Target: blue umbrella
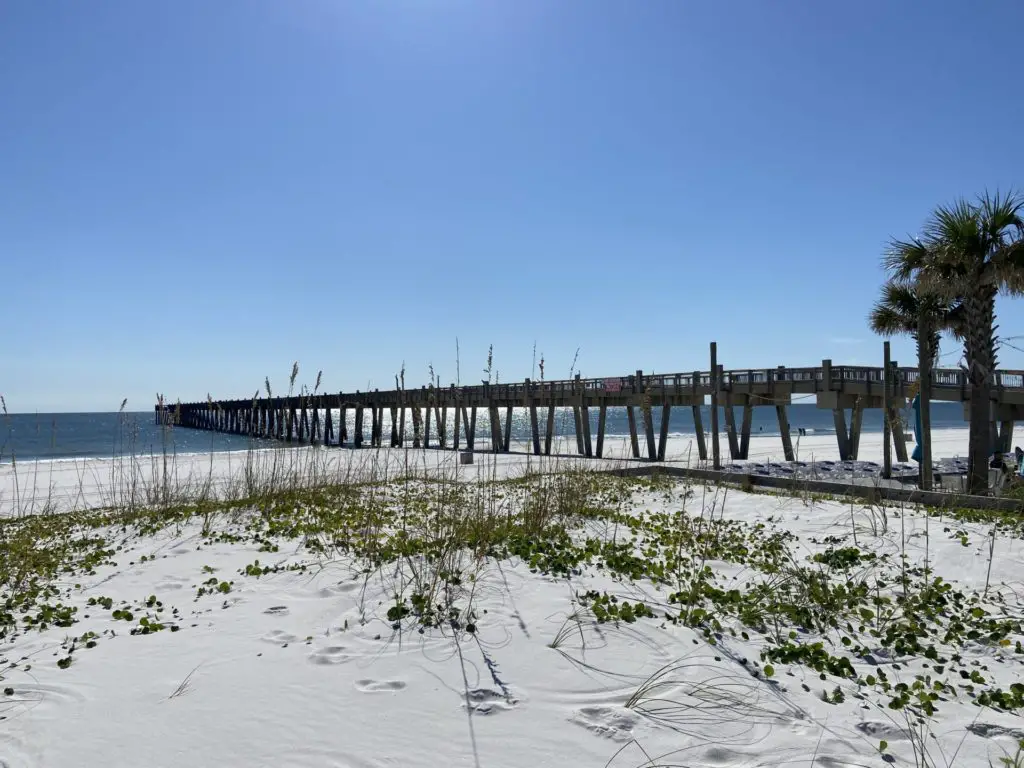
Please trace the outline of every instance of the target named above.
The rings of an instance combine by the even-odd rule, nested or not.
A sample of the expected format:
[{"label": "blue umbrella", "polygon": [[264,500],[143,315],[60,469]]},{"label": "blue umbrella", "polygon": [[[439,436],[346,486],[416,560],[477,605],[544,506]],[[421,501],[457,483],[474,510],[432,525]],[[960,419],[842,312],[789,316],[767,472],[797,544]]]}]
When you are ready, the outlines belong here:
[{"label": "blue umbrella", "polygon": [[922,431],[920,407],[920,395],[916,395],[912,403],[915,414],[914,432],[916,445],[911,457],[914,460],[920,463],[922,458]]}]

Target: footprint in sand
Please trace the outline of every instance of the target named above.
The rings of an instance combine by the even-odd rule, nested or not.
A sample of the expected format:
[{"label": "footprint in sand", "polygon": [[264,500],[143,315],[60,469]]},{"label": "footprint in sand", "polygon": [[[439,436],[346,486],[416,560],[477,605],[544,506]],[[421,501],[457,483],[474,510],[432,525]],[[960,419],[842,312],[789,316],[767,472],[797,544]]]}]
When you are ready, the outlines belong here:
[{"label": "footprint in sand", "polygon": [[1006,737],[1010,737],[1017,741],[1024,739],[1024,730],[1009,728],[1002,726],[985,722],[977,722],[967,726],[967,730],[976,735],[985,738]]},{"label": "footprint in sand", "polygon": [[154,585],[158,591],[167,591],[181,589],[189,583],[188,579],[173,577],[168,577]]},{"label": "footprint in sand", "polygon": [[367,679],[365,680],[360,680],[355,683],[355,688],[360,691],[366,693],[391,692],[396,692],[404,689],[407,685],[404,681],[390,680],[380,681]]},{"label": "footprint in sand", "polygon": [[878,721],[865,721],[855,725],[855,728],[873,739],[890,741],[907,740],[909,737],[905,731],[894,724]]},{"label": "footprint in sand", "polygon": [[312,653],[308,659],[313,663],[319,665],[331,665],[344,663],[352,657],[343,646],[328,646]]},{"label": "footprint in sand", "polygon": [[703,761],[711,765],[724,766],[742,762],[746,756],[740,753],[721,747],[712,747],[704,753]]},{"label": "footprint in sand", "polygon": [[638,721],[637,715],[618,707],[602,706],[586,707],[576,711],[570,718],[572,722],[582,726],[593,733],[617,742],[626,742],[633,738],[632,732]]},{"label": "footprint in sand", "polygon": [[[511,696],[507,696],[500,691],[489,689],[475,689],[468,692],[469,705],[474,713],[482,715],[487,715],[502,711],[514,709],[518,705],[518,700]],[[460,707],[466,708],[467,704],[465,695]]]},{"label": "footprint in sand", "polygon": [[285,616],[289,614],[289,610],[287,606],[273,606],[265,610],[264,614],[280,616]]},{"label": "footprint in sand", "polygon": [[272,630],[263,636],[261,639],[265,642],[276,644],[285,644],[297,642],[301,639],[293,634],[280,630]]},{"label": "footprint in sand", "polygon": [[351,593],[359,589],[361,585],[357,582],[352,581],[350,582],[342,582],[322,588],[317,593],[320,598],[330,598]]}]

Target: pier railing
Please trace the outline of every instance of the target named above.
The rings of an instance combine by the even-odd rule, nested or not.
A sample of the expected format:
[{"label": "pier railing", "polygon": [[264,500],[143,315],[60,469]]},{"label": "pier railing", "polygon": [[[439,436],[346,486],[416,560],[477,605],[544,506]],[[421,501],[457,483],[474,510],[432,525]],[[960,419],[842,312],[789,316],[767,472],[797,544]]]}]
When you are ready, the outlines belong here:
[{"label": "pier railing", "polygon": [[[645,374],[641,371],[625,376],[532,381],[456,386],[361,392],[270,399],[277,403],[318,401],[319,407],[337,407],[337,402],[376,402],[421,404],[452,398],[459,400],[492,400],[506,402],[525,402],[534,398],[545,401],[567,399],[584,395],[596,396],[663,395],[708,395],[714,391],[726,393],[739,387],[765,389],[783,388],[802,394],[831,391],[843,391],[847,385],[867,385],[871,391],[880,391],[886,381],[882,367],[834,365],[811,367],[719,370],[717,377],[710,371],[698,371],[662,374]],[[966,396],[970,388],[967,372],[962,369],[935,369],[932,373],[932,390],[960,390]],[[992,386],[996,392],[1017,390],[1024,393],[1024,370],[1000,370],[992,374]],[[891,380],[894,396],[903,394],[918,382],[920,376],[917,367],[894,368]],[[214,400],[222,406],[249,404],[250,400]],[[177,407],[202,408],[205,402],[183,404]]]}]

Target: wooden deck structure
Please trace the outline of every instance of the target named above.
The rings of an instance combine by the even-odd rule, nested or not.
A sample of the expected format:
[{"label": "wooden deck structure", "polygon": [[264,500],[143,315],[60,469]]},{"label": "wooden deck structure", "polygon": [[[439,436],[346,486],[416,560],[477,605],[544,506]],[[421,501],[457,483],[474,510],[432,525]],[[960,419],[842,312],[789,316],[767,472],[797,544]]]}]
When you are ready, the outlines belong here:
[{"label": "wooden deck structure", "polygon": [[[533,454],[551,454],[557,408],[572,409],[578,454],[587,457],[603,457],[607,408],[622,407],[627,411],[632,457],[658,461],[664,460],[672,408],[691,408],[700,460],[709,459],[701,408],[711,401],[712,458],[716,469],[721,466],[716,406],[723,406],[729,454],[732,459],[748,458],[753,408],[768,407],[776,411],[785,459],[792,462],[794,455],[787,410],[794,396],[814,396],[818,408],[832,410],[840,456],[844,459],[857,459],[864,409],[879,408],[886,414],[886,464],[889,469],[889,434],[899,461],[907,461],[906,445],[897,411],[906,404],[918,380],[918,370],[891,362],[887,368],[835,365],[828,358],[815,367],[725,370],[717,361],[717,345],[711,344],[711,370],[666,374],[645,374],[639,370],[625,376],[477,385],[264,398],[156,405],[157,423],[300,443],[358,447],[384,445],[385,410],[391,412],[389,446],[405,446],[407,422],[411,428],[412,447],[475,451],[477,413],[487,408],[491,429],[490,450],[509,452],[514,409],[528,410]],[[993,431],[998,449],[1009,450],[1014,426],[1024,409],[1024,371],[998,371],[993,374]],[[966,419],[969,388],[966,373],[958,369],[934,370],[930,399],[965,403]],[[591,434],[591,410],[598,410],[596,435]],[[660,429],[656,435],[653,414],[656,408],[661,410]],[[348,435],[348,411],[354,411],[354,431]],[[454,431],[448,435],[449,411],[453,411]]]}]

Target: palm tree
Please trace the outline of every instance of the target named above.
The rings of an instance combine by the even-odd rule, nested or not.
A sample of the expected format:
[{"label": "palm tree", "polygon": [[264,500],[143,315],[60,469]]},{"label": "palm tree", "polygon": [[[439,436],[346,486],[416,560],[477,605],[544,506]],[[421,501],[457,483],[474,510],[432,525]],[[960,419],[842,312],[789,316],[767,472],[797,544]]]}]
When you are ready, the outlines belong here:
[{"label": "palm tree", "polygon": [[[949,327],[950,305],[934,296],[921,293],[918,284],[891,279],[883,285],[881,295],[868,316],[869,327],[874,333],[888,338],[901,335],[911,336],[916,342],[919,360],[923,355],[933,367],[937,362],[941,332]],[[922,316],[926,316],[926,330],[922,348],[920,320]]]},{"label": "palm tree", "polygon": [[998,293],[1017,295],[1024,293],[1024,198],[1014,194],[1000,195],[983,195],[975,204],[961,200],[949,206],[940,206],[928,220],[925,230],[925,243],[900,257],[894,253],[885,263],[896,278],[915,278],[923,286],[947,299],[962,298],[962,319],[968,380],[970,388],[969,492],[986,493],[988,489],[988,458],[992,450],[991,417],[992,374],[996,365],[995,299]]},{"label": "palm tree", "polygon": [[[937,363],[941,333],[945,330],[956,330],[960,308],[953,302],[925,289],[918,283],[891,279],[883,285],[881,296],[869,314],[868,321],[872,331],[883,336],[908,335],[915,339],[918,355],[920,391],[920,409],[922,433],[921,470],[921,487],[927,489],[931,487],[930,425],[930,383],[933,369]],[[894,241],[885,259],[894,258],[899,254],[903,263],[919,257],[919,250],[927,246],[915,241],[907,242]]]}]

